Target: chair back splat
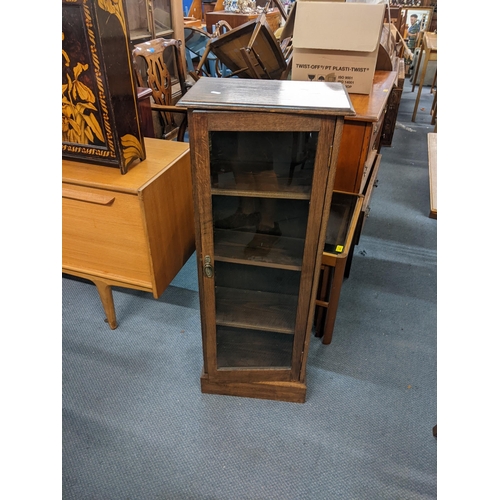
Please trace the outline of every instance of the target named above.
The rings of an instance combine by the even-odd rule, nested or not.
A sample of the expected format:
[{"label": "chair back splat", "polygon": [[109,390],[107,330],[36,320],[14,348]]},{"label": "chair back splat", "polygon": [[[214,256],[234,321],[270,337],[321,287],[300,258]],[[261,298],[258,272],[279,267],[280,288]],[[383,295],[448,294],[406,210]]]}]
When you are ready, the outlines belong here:
[{"label": "chair back splat", "polygon": [[138,86],[151,88],[154,102],[151,106],[152,110],[159,113],[160,124],[162,128],[162,138],[167,139],[174,137],[179,141],[184,142],[184,138],[187,127],[187,110],[174,105],[187,91],[184,66],[181,59],[180,40],[159,38],[136,45],[132,53],[134,62],[134,68]]}]

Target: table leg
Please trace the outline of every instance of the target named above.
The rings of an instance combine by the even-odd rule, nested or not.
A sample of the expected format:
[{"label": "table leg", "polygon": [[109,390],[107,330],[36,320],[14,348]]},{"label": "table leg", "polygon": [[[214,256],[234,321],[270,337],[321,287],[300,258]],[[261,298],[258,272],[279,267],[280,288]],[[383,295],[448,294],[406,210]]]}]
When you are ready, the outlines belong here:
[{"label": "table leg", "polygon": [[415,92],[414,91],[416,85],[417,77],[419,73],[420,64],[421,64],[422,55],[423,51],[421,46],[420,48],[418,56],[416,63],[416,67],[414,64],[414,73],[411,92]]},{"label": "table leg", "polygon": [[[326,265],[323,265],[322,268],[319,286],[318,285],[318,290],[317,301],[323,303],[328,301],[329,286],[330,280],[330,275],[332,268]],[[324,322],[325,312],[325,307],[322,305],[317,305],[315,312],[315,337],[322,337],[323,335]]]},{"label": "table leg", "polygon": [[344,277],[345,268],[347,260],[343,258],[336,260],[330,293],[328,301],[328,306],[324,326],[322,342],[324,344],[330,344],[332,339],[335,321],[337,312],[341,289]]},{"label": "table leg", "polygon": [[416,115],[418,108],[420,98],[424,82],[428,64],[430,57],[430,51],[428,48],[425,55],[424,64],[421,75],[418,92],[416,98],[414,109],[412,117],[412,122],[415,122]]},{"label": "table leg", "polygon": [[104,282],[97,280],[93,280],[95,284],[99,294],[109,326],[112,330],[116,329],[118,325],[117,324],[111,286]]}]

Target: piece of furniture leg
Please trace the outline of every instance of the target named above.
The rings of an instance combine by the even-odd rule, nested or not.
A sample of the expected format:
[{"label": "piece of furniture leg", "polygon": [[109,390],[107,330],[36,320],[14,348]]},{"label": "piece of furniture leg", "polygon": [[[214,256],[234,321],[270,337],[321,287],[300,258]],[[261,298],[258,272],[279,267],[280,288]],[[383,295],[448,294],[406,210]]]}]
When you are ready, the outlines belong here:
[{"label": "piece of furniture leg", "polygon": [[344,277],[344,273],[346,265],[347,259],[343,258],[336,260],[333,276],[331,283],[331,288],[330,292],[329,305],[326,312],[325,324],[324,325],[322,343],[325,344],[330,344],[332,339],[334,326],[337,312],[341,289]]},{"label": "piece of furniture leg", "polygon": [[322,337],[322,344],[331,344],[342,284],[345,277],[349,270],[352,256],[352,248],[355,243],[355,238],[360,227],[361,210],[364,199],[363,195],[334,191],[333,193],[327,230],[326,241],[322,257],[322,268],[321,277],[316,296],[316,310],[315,333],[316,337]]},{"label": "piece of furniture leg", "polygon": [[416,116],[418,109],[421,94],[429,61],[437,61],[437,35],[430,33],[425,33],[423,43],[423,50],[425,50],[425,54],[424,63],[420,78],[419,87],[415,102],[414,109],[412,116],[412,122],[415,122]]},{"label": "piece of furniture leg", "polygon": [[113,330],[117,328],[117,324],[113,298],[111,286],[104,282],[99,280],[93,280],[97,288],[103,307],[109,327]]}]

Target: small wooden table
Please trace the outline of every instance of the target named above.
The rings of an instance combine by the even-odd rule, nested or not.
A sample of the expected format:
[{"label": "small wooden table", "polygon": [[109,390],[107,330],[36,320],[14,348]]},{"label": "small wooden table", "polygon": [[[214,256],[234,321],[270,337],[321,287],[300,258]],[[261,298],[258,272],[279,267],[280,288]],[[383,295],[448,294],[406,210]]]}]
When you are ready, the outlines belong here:
[{"label": "small wooden table", "polygon": [[62,160],[62,272],[90,280],[96,285],[110,328],[115,329],[117,325],[111,287],[118,286],[151,292],[156,299],[160,296],[194,251],[194,217],[189,148],[189,144],[145,137],[147,159],[134,166],[123,176],[119,169],[87,163]]},{"label": "small wooden table", "polygon": [[412,122],[415,122],[415,120],[418,109],[419,102],[421,94],[425,79],[427,68],[429,61],[437,61],[437,34],[425,32],[423,38],[422,47],[420,52],[419,59],[416,72],[418,73],[420,62],[422,56],[422,52],[425,52],[425,56],[424,63],[420,76],[419,87],[414,107],[412,118]]},{"label": "small wooden table", "polygon": [[[212,28],[218,21],[225,20],[233,29],[249,21],[256,19],[259,15],[258,13],[248,14],[229,12],[222,10],[216,10],[218,11],[206,12],[205,17],[207,33],[213,33]],[[280,27],[281,17],[281,12],[276,8],[272,8],[266,14],[266,20],[273,33]]]},{"label": "small wooden table", "polygon": [[361,210],[363,203],[363,195],[334,191],[331,204],[325,244],[322,256],[320,281],[317,295],[315,317],[315,337],[322,337],[322,344],[330,344],[333,334],[334,327],[340,296],[341,289],[346,271],[346,266],[350,265],[355,241],[359,235]]}]

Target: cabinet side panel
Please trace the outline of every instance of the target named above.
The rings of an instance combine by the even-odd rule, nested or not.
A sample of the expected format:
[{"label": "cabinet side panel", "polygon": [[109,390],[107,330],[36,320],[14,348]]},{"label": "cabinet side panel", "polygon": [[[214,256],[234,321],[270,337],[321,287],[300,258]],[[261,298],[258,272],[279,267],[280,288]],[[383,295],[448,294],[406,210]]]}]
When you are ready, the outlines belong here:
[{"label": "cabinet side panel", "polygon": [[153,292],[155,299],[159,297],[192,254],[195,248],[194,229],[194,216],[190,161],[189,150],[168,166],[155,181],[149,184],[139,195],[143,205],[143,210],[148,238],[154,287]]},{"label": "cabinet side panel", "polygon": [[[320,130],[316,155],[314,176],[311,197],[307,235],[305,245],[301,278],[301,287],[297,309],[296,330],[292,363],[292,380],[299,380],[301,366],[301,362],[306,360],[303,356],[304,344],[308,342],[312,325],[313,303],[312,297],[315,293],[319,276],[319,271],[321,256],[326,234],[325,207],[325,197],[330,200],[335,176],[336,162],[331,160],[332,156],[335,161],[334,140],[334,135],[337,119],[324,119]],[[342,123],[341,119],[337,120]]]},{"label": "cabinet side panel", "polygon": [[337,169],[334,187],[335,190],[355,193],[358,193],[361,179],[365,156],[364,152],[368,147],[368,137],[365,141],[366,125],[364,122],[356,122],[346,120],[343,128],[343,132],[337,162]]},{"label": "cabinet side panel", "polygon": [[325,245],[327,227],[329,218],[334,184],[338,170],[338,160],[345,123],[343,118],[338,118],[332,128],[332,123],[324,128],[331,133],[330,140],[331,147],[328,162],[328,173],[322,213],[320,219],[320,225],[318,241],[316,248],[316,256],[312,288],[313,292],[310,297],[309,314],[306,331],[307,333],[304,342],[302,356],[300,362],[300,372],[298,380],[304,382],[306,377],[306,366],[310,340],[310,333],[312,329],[313,322],[316,303],[316,292],[318,288],[323,252]]}]

